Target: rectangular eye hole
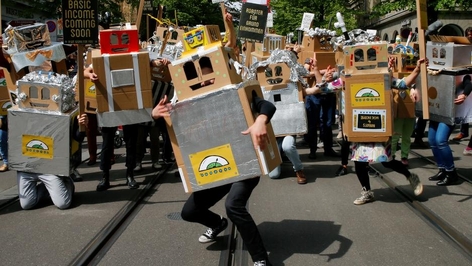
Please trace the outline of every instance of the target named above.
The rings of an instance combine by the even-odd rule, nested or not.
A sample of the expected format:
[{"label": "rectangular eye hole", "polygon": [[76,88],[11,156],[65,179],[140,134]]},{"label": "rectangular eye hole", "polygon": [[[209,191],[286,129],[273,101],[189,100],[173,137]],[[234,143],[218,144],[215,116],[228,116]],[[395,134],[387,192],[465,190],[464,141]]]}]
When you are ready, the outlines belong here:
[{"label": "rectangular eye hole", "polygon": [[274,102],[280,102],[281,100],[281,94],[274,94]]}]

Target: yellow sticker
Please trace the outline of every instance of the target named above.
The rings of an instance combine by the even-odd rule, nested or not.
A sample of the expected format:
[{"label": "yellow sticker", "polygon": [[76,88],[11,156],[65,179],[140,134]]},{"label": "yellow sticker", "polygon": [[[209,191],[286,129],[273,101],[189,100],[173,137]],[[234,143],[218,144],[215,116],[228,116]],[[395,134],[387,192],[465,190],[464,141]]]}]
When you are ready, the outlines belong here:
[{"label": "yellow sticker", "polygon": [[230,144],[226,144],[221,146],[216,147],[189,155],[190,161],[192,165],[196,180],[198,185],[203,185],[223,180],[232,178],[239,175],[237,167]]},{"label": "yellow sticker", "polygon": [[49,159],[54,159],[54,139],[51,137],[38,136],[30,135],[22,135],[22,153],[24,156],[40,158]]},{"label": "yellow sticker", "polygon": [[1,105],[0,111],[0,115],[5,116],[8,114],[8,108],[12,107],[12,105],[10,101],[11,100],[6,100],[4,101],[0,101],[0,107]]},{"label": "yellow sticker", "polygon": [[96,90],[95,83],[93,82],[89,79],[85,79],[85,85],[84,89],[85,91],[85,95],[86,97],[90,97],[95,98],[96,96]]},{"label": "yellow sticker", "polygon": [[350,90],[351,88],[351,99],[352,107],[357,107],[380,106],[385,106],[385,88],[383,82],[379,82],[377,83],[366,83],[352,84]]}]

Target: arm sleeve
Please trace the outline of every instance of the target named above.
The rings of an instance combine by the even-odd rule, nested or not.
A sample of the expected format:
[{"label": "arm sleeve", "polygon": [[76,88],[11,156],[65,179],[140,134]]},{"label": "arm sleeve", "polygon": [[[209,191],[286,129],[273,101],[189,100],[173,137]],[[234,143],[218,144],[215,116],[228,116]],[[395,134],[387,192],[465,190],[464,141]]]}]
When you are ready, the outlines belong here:
[{"label": "arm sleeve", "polygon": [[85,137],[85,132],[80,132],[77,118],[74,118],[74,121],[72,134],[72,138],[80,143],[82,143]]},{"label": "arm sleeve", "polygon": [[255,111],[259,113],[259,114],[263,114],[267,116],[269,120],[270,121],[276,110],[276,108],[274,104],[268,101],[261,98],[253,91],[252,96],[253,96],[253,100]]},{"label": "arm sleeve", "polygon": [[463,94],[467,96],[469,96],[469,95],[472,91],[472,81],[467,79],[466,81],[465,79],[463,84],[464,88]]}]

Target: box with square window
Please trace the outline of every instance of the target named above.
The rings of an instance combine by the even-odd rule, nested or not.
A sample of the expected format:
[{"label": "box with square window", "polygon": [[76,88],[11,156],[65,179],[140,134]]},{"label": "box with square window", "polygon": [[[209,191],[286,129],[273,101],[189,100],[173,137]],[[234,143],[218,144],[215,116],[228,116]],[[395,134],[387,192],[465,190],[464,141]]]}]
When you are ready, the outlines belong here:
[{"label": "box with square window", "polygon": [[219,26],[215,25],[204,25],[192,30],[188,31],[183,34],[183,39],[184,39],[183,43],[184,51],[181,57],[185,57],[191,55],[195,52],[194,50],[200,47],[205,47],[205,49],[210,48],[214,46],[221,46],[222,39],[220,31]]},{"label": "box with square window", "polygon": [[266,175],[281,163],[280,155],[270,121],[267,125],[267,137],[266,148],[262,151],[256,149],[250,135],[245,135],[241,133],[254,124],[257,115],[252,110],[254,94],[262,98],[261,88],[258,82],[254,80],[226,86],[219,90],[181,101],[176,103],[169,117],[165,117],[170,138],[184,188],[188,193],[206,189],[260,176]]},{"label": "box with square window", "polygon": [[102,54],[115,54],[124,53],[137,52],[140,50],[138,34],[138,29],[108,29],[106,30],[101,30],[99,34],[100,34],[100,47]]},{"label": "box with square window", "polygon": [[[17,82],[17,94],[18,98],[17,102],[20,108],[25,109],[34,109],[42,111],[52,111],[65,113],[75,106],[75,94],[73,85],[70,81],[62,83],[63,84],[56,83],[46,75],[42,75],[44,78],[44,82],[40,81],[28,81],[27,76],[18,81]],[[35,75],[35,73],[30,73],[29,75]]]},{"label": "box with square window", "polygon": [[146,122],[152,121],[150,114],[153,107],[152,99],[151,76],[149,52],[145,49],[135,53],[107,54],[102,53],[96,48],[92,53],[93,68],[99,79],[95,82],[97,105],[97,112],[100,126],[108,127]]},{"label": "box with square window", "polygon": [[225,86],[235,84],[242,82],[242,77],[238,74],[233,62],[237,62],[233,49],[221,46],[217,46],[207,50],[197,51],[191,56],[185,57],[175,60],[168,66],[174,85],[178,99],[182,100],[190,98],[219,89]]},{"label": "box with square window", "polygon": [[79,128],[76,119],[79,109],[75,108],[66,113],[37,112],[30,109],[21,109],[16,106],[8,109],[8,121],[12,125],[9,129],[9,143],[8,147],[9,155],[9,168],[12,170],[34,173],[51,174],[63,176],[69,176],[74,166],[80,164],[81,151],[79,143],[75,138],[75,134]]},{"label": "box with square window", "polygon": [[428,68],[433,69],[438,69],[451,68],[465,66],[472,66],[472,45],[467,37],[443,36],[430,36],[431,40],[427,42],[426,47],[426,56],[429,60],[429,64]]},{"label": "box with square window", "polygon": [[389,73],[384,74],[371,74],[363,75],[361,74],[341,76],[344,83],[344,87],[341,92],[339,99],[339,109],[342,116],[342,130],[344,135],[347,136],[349,141],[356,142],[385,142],[391,137],[393,129],[393,107],[391,87],[391,77]]},{"label": "box with square window", "polygon": [[342,61],[344,65],[344,71],[346,75],[351,74],[388,73],[388,46],[386,42],[382,41],[383,42],[372,42],[359,44],[348,46],[343,46],[343,57]]},{"label": "box with square window", "polygon": [[255,43],[255,49],[254,54],[260,56],[270,56],[273,51],[277,49],[283,50],[285,49],[286,41],[286,37],[284,36],[279,35],[275,34],[265,34],[264,38],[262,43]]}]

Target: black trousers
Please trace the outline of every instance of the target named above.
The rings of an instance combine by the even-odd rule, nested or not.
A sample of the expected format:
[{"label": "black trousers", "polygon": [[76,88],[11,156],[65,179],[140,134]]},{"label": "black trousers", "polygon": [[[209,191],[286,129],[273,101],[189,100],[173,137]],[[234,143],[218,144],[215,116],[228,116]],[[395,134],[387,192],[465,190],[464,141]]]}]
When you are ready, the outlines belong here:
[{"label": "black trousers", "polygon": [[251,256],[253,261],[257,261],[267,259],[267,252],[264,245],[256,224],[246,208],[247,203],[252,192],[259,182],[259,177],[217,187],[199,191],[192,193],[184,205],[181,214],[182,218],[187,221],[199,223],[211,228],[217,227],[220,223],[221,219],[219,215],[209,210],[214,205],[226,195],[228,195],[226,199],[225,206],[228,218],[234,223],[244,242]]},{"label": "black trousers", "polygon": [[117,128],[118,127],[103,127],[101,128],[102,138],[102,148],[100,156],[100,169],[105,172],[105,171],[108,172],[111,168],[111,159],[114,153],[114,138]]},{"label": "black trousers", "polygon": [[136,152],[137,146],[138,130],[139,124],[133,124],[129,125],[124,125],[123,128],[123,137],[125,142],[126,152],[126,160],[127,176],[135,177],[134,176],[134,169],[136,166]]}]

